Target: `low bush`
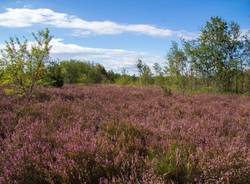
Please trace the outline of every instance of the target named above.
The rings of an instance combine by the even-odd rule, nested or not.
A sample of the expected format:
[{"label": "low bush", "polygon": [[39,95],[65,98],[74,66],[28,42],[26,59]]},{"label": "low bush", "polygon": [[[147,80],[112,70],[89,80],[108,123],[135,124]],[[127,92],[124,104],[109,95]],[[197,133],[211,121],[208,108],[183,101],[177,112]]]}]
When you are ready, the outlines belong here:
[{"label": "low bush", "polygon": [[53,62],[47,67],[45,77],[45,81],[48,85],[56,87],[62,87],[64,84],[64,77],[62,71],[62,67],[57,63]]},{"label": "low bush", "polygon": [[160,86],[164,94],[164,95],[169,96],[173,95],[172,94],[172,91],[169,87],[165,85],[162,85]]},{"label": "low bush", "polygon": [[167,181],[171,181],[175,183],[188,183],[188,182],[192,183],[196,182],[193,180],[195,179],[194,175],[196,171],[195,172],[196,166],[193,164],[195,164],[191,158],[192,153],[191,148],[190,149],[187,145],[183,145],[176,143],[178,144],[173,144],[169,146],[165,153],[159,155],[157,159],[156,160],[155,169],[158,174],[162,175],[165,180]]}]

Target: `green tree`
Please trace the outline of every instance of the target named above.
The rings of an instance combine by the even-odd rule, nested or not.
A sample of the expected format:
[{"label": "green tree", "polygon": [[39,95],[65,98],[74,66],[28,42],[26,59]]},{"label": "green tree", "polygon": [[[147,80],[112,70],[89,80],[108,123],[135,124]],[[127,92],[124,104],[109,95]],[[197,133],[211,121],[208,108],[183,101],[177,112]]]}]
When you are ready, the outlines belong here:
[{"label": "green tree", "polygon": [[56,87],[62,87],[64,84],[64,77],[62,71],[62,67],[59,63],[55,62],[51,62],[47,67],[46,72],[45,80],[48,85]]},{"label": "green tree", "polygon": [[121,74],[117,73],[116,74],[113,70],[109,70],[107,73],[108,80],[112,83],[114,83],[117,79],[121,77]]},{"label": "green tree", "polygon": [[94,83],[97,83],[108,82],[108,74],[106,70],[102,65],[98,64],[96,64],[94,68],[95,68],[94,71],[93,75],[94,79]]},{"label": "green tree", "polygon": [[239,92],[239,87],[243,72],[245,67],[249,65],[249,62],[246,62],[246,47],[245,45],[248,39],[247,37],[243,37],[238,24],[234,22],[229,23],[225,21],[219,17],[212,17],[205,25],[201,30],[200,36],[195,40],[185,43],[185,48],[187,53],[190,57],[192,62],[191,66],[196,72],[197,76],[201,77],[206,80],[208,85],[209,81],[215,80],[219,87],[224,91],[230,91]]},{"label": "green tree", "polygon": [[62,61],[61,64],[63,72],[65,83],[96,83],[107,82],[108,80],[108,74],[106,70],[102,65],[98,64],[94,64],[87,62],[75,60],[70,60],[68,61]]},{"label": "green tree", "polygon": [[163,76],[164,73],[162,68],[159,63],[154,63],[153,67],[156,75],[159,76]]},{"label": "green tree", "polygon": [[81,82],[81,74],[82,76],[85,72],[85,68],[87,68],[87,66],[85,66],[85,63],[78,61],[72,60],[68,60],[70,61],[63,61],[61,62],[61,66],[63,71],[64,79],[65,83],[77,83]]},{"label": "green tree", "polygon": [[17,93],[23,95],[30,96],[32,93],[36,85],[41,84],[45,73],[45,66],[49,59],[49,53],[51,49],[50,42],[52,38],[49,33],[48,29],[43,30],[37,33],[33,33],[34,43],[30,44],[26,38],[23,42],[18,38],[10,38],[9,41],[6,41],[5,48],[2,52],[3,58],[1,64],[4,69],[4,73],[2,77],[2,83],[11,85],[13,90]]},{"label": "green tree", "polygon": [[184,51],[178,46],[177,42],[172,42],[172,45],[168,54],[167,55],[167,66],[166,68],[167,74],[173,77],[178,77],[184,74],[187,66],[187,58]]},{"label": "green tree", "polygon": [[138,60],[136,65],[139,73],[140,78],[139,79],[140,83],[146,85],[144,84],[148,85],[146,84],[152,84],[153,82],[152,75],[153,75],[149,67],[150,66],[148,66],[141,61],[143,60],[138,59],[140,60]]},{"label": "green tree", "polygon": [[170,78],[172,82],[172,84],[176,85],[176,86],[181,88],[179,89],[185,90],[186,86],[187,72],[187,67],[188,67],[186,54],[182,48],[179,48],[178,44],[176,42],[172,42],[172,45],[168,54],[167,55],[167,61],[166,72],[167,74]]},{"label": "green tree", "polygon": [[163,85],[165,82],[164,73],[163,69],[160,65],[159,63],[154,63],[153,67],[155,74],[154,79],[154,83],[158,85]]}]

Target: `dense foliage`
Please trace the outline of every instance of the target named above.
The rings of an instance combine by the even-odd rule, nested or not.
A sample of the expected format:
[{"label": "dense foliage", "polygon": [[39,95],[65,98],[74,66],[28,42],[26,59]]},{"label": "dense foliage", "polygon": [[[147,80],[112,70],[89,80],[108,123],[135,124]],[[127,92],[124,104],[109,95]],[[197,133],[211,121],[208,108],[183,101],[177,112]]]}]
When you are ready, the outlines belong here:
[{"label": "dense foliage", "polygon": [[50,62],[50,64],[46,67],[46,71],[44,79],[45,83],[50,86],[58,87],[62,87],[64,84],[64,77],[62,69],[62,67],[59,63],[55,62]]},{"label": "dense foliage", "polygon": [[63,72],[65,82],[68,83],[72,84],[73,83],[105,83],[106,80],[106,83],[109,79],[108,73],[104,67],[102,65],[98,64],[94,64],[82,61],[72,60],[68,61],[62,61],[60,65],[61,65]]},{"label": "dense foliage", "polygon": [[173,45],[167,57],[168,67],[168,74],[176,79],[180,84],[177,86],[183,87],[187,86],[187,78],[189,83],[189,87],[196,87],[196,81],[200,82],[202,86],[215,88],[219,90],[219,91],[240,93],[249,92],[249,83],[245,81],[249,80],[248,71],[250,64],[250,40],[248,35],[241,32],[240,27],[236,22],[228,22],[218,17],[212,17],[205,25],[202,29],[198,38],[190,41],[184,41],[181,49],[175,42]]},{"label": "dense foliage", "polygon": [[19,38],[10,38],[10,40],[6,42],[5,48],[2,52],[2,58],[0,61],[0,84],[6,84],[11,85],[11,89],[15,93],[22,95],[29,96],[32,94],[34,88],[43,81],[45,75],[46,65],[49,61],[49,53],[51,48],[50,43],[52,38],[49,33],[48,29],[39,32],[35,34],[33,32],[34,43],[28,43],[28,39],[22,42]]},{"label": "dense foliage", "polygon": [[14,96],[7,96],[1,89],[0,96],[0,183],[41,183],[87,183],[91,184],[98,183],[136,183],[155,184],[172,183],[250,183],[250,98],[245,96],[195,95],[178,94],[174,93],[170,96],[166,96],[160,88],[148,88],[105,86],[94,86],[86,87],[67,85],[62,88],[41,88],[36,96],[29,100]]}]

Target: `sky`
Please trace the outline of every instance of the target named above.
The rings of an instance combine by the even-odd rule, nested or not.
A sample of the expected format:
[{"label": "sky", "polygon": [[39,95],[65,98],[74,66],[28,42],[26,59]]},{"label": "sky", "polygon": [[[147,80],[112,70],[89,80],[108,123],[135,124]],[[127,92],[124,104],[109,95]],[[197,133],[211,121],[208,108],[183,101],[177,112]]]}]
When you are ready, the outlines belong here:
[{"label": "sky", "polygon": [[11,37],[16,36],[22,38],[23,36],[32,40],[31,33],[36,32],[45,28],[49,28],[53,37],[51,55],[54,59],[78,59],[102,64],[108,69],[120,71],[124,68],[129,72],[134,72],[137,59],[141,59],[151,67],[155,62],[162,64],[165,62],[165,57],[171,45],[171,41],[175,41],[180,42],[181,39],[191,40],[197,37],[201,28],[211,16],[219,16],[227,21],[236,21],[241,27],[243,31],[250,30],[250,0],[162,0],[58,0],[0,0],[0,48],[4,48],[4,41]]}]

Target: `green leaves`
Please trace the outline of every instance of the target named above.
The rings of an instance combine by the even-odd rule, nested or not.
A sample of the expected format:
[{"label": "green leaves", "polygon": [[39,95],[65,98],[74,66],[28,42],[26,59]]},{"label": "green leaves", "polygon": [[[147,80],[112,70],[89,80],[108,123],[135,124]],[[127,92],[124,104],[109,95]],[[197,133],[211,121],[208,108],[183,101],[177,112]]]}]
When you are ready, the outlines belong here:
[{"label": "green leaves", "polygon": [[62,68],[61,65],[55,62],[52,62],[47,68],[46,73],[45,80],[48,85],[56,87],[62,87],[64,84],[64,77],[62,72]]},{"label": "green leaves", "polygon": [[152,84],[153,82],[152,77],[152,73],[149,67],[150,66],[148,66],[142,62],[143,61],[139,59],[137,62],[137,65],[136,65],[139,72],[140,78],[139,77],[140,83],[141,84]]},{"label": "green leaves", "polygon": [[162,175],[165,179],[167,181],[171,180],[177,183],[184,183],[190,180],[193,181],[193,177],[195,170],[194,168],[196,168],[190,158],[190,156],[192,153],[190,148],[186,145],[176,144],[172,144],[166,152],[166,153],[160,156],[156,160],[155,168],[154,168],[158,174]]},{"label": "green leaves", "polygon": [[41,83],[45,73],[45,65],[49,59],[49,52],[51,48],[50,43],[52,38],[49,34],[49,29],[44,30],[37,33],[33,33],[34,42],[29,42],[26,38],[23,42],[18,38],[10,38],[9,41],[6,41],[5,48],[3,51],[3,60],[1,68],[5,71],[2,73],[4,81],[3,83],[6,83],[12,86],[16,93],[24,95],[29,96],[31,95],[35,86]]},{"label": "green leaves", "polygon": [[109,75],[105,68],[101,65],[99,64],[95,64],[84,61],[76,60],[71,60],[67,61],[63,61],[59,64],[62,68],[62,72],[66,83],[86,83],[84,84],[93,83],[103,83],[107,81],[109,81]]},{"label": "green leaves", "polygon": [[167,72],[170,76],[175,77],[182,75],[185,73],[185,70],[187,58],[183,50],[179,48],[177,43],[176,42],[172,42],[172,47],[171,47],[169,52],[167,56],[167,63],[168,65]]},{"label": "green leaves", "polygon": [[241,80],[239,73],[242,73],[247,66],[250,64],[246,62],[245,51],[248,47],[243,46],[247,39],[244,40],[238,24],[234,22],[227,22],[219,17],[212,17],[205,25],[201,30],[201,34],[197,39],[190,42],[185,42],[184,46],[187,53],[190,61],[190,65],[195,72],[198,77],[202,77],[208,83],[213,80],[215,81],[222,91],[230,91],[239,92],[239,80]]}]

